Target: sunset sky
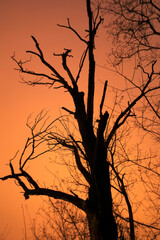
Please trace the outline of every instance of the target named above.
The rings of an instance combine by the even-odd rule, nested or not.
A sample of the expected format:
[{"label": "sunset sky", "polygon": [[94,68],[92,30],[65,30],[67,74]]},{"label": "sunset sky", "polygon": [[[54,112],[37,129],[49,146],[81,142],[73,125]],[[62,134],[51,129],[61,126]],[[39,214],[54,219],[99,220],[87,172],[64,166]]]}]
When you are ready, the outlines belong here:
[{"label": "sunset sky", "polygon": [[[46,87],[31,87],[21,83],[20,73],[13,68],[17,67],[11,58],[15,54],[17,59],[27,60],[30,56],[25,50],[36,50],[31,35],[37,38],[46,59],[56,67],[63,74],[60,58],[53,56],[53,52],[59,54],[63,52],[64,48],[72,49],[73,58],[68,59],[69,65],[74,73],[77,73],[80,58],[86,46],[78,40],[74,33],[66,29],[58,27],[57,24],[67,25],[67,18],[69,18],[72,26],[83,36],[87,34],[85,31],[88,25],[85,4],[85,0],[0,0],[0,101],[1,116],[0,121],[0,130],[1,134],[0,143],[0,151],[1,155],[0,162],[0,178],[9,173],[9,160],[13,158],[18,150],[22,150],[26,140],[30,133],[26,125],[27,118],[32,113],[34,117],[44,108],[53,119],[60,115],[61,107],[65,106],[70,109],[71,101],[70,97],[61,89],[56,90]],[[25,220],[30,223],[27,210],[32,218],[35,218],[37,211],[42,203],[41,197],[31,197],[26,201],[24,198],[21,188],[16,186],[15,182],[11,180],[9,181],[0,182],[0,190],[1,194],[0,201],[0,239],[5,236],[7,240],[20,240],[24,239],[24,224],[23,209],[25,212]],[[96,96],[95,106],[99,106],[100,101],[102,94],[104,81],[107,80],[118,88],[121,84],[115,75],[110,73],[106,70],[97,66],[96,85]],[[97,43],[95,55],[97,65],[106,65],[106,54],[111,45],[107,38],[105,28],[101,27],[96,40]],[[79,84],[81,89],[85,90],[87,82],[87,65],[85,65],[85,71],[82,72],[82,79]],[[40,175],[43,182],[45,182],[46,174],[42,171],[47,167],[43,161],[40,168],[39,164],[35,169]],[[111,95],[111,88],[108,87],[106,101],[109,102]],[[32,67],[37,67],[41,72],[41,65],[36,66],[34,63]],[[47,181],[51,184],[50,180]]]},{"label": "sunset sky", "polygon": [[[63,24],[67,24],[67,18],[70,18],[71,24],[82,33],[87,29],[85,6],[85,0],[33,0],[6,0],[0,2],[0,51],[1,55],[0,60],[0,107],[1,111],[0,126],[1,135],[0,144],[1,160],[0,177],[10,172],[8,164],[10,159],[13,158],[16,152],[23,147],[28,136],[29,132],[25,124],[28,116],[32,113],[38,114],[43,109],[49,110],[49,114],[54,117],[58,115],[65,97],[65,103],[69,105],[69,99],[64,92],[60,90],[54,91],[51,89],[39,87],[32,88],[20,83],[20,79],[19,72],[13,69],[17,67],[10,57],[15,53],[18,59],[26,59],[30,57],[24,52],[27,50],[35,50],[31,35],[34,35],[38,40],[42,49],[43,49],[46,57],[56,65],[61,59],[53,57],[53,52],[58,53],[62,53],[64,48],[72,48],[73,52],[74,58],[70,60],[72,65],[73,71],[77,71],[77,65],[85,46],[76,38],[74,34],[67,30],[58,27],[56,23]],[[7,236],[6,240],[12,240],[14,239],[21,240],[24,233],[23,215],[22,206],[25,210],[27,205],[31,218],[40,206],[41,202],[35,197],[31,198],[26,202],[20,188],[15,185],[14,181],[8,181],[4,182],[0,181],[0,190],[1,194],[0,201],[0,238]],[[104,56],[106,48],[102,43],[104,39],[99,38],[100,44],[99,53],[100,51],[99,63],[101,63],[102,56]],[[85,82],[80,86],[85,86]]]},{"label": "sunset sky", "polygon": [[[67,41],[66,32],[58,28],[56,24],[59,23],[66,23],[66,18],[70,17],[75,24],[79,25],[84,20],[84,1],[64,0],[57,1],[55,0],[31,0],[27,1],[23,0],[8,0],[4,1],[0,1],[0,51],[1,55],[0,62],[0,98],[1,116],[0,120],[1,136],[0,142],[1,161],[0,176],[2,176],[9,171],[8,165],[6,165],[20,147],[22,147],[28,134],[28,130],[25,125],[28,116],[33,112],[37,114],[42,108],[50,111],[52,115],[59,110],[57,104],[63,97],[63,95],[59,96],[58,94],[47,88],[31,88],[19,83],[20,80],[18,72],[12,69],[16,67],[10,57],[11,57],[15,51],[18,58],[24,57],[26,49],[33,49],[34,45],[30,36],[33,35],[37,38],[46,52],[52,56],[54,51],[63,51],[63,47],[72,47],[72,43],[69,38]],[[0,182],[0,190],[1,194],[0,203],[0,237],[4,232],[8,233],[6,239],[11,240],[16,239],[21,240],[23,235],[23,226],[22,204],[24,207],[29,204],[29,211],[31,215],[38,207],[35,206],[37,201],[32,199],[26,202],[24,198],[20,188],[18,188],[12,180],[7,182]]]}]

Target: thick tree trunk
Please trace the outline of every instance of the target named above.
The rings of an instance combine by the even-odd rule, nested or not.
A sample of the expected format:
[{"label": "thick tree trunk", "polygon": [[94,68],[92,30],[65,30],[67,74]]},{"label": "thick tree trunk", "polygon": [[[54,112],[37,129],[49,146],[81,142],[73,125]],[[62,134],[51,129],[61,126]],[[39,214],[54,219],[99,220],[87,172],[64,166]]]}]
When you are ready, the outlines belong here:
[{"label": "thick tree trunk", "polygon": [[93,179],[93,184],[90,188],[88,200],[88,210],[87,215],[89,227],[90,232],[91,240],[117,240],[118,236],[117,231],[117,227],[113,214],[113,209],[111,191],[109,172],[109,165],[106,160],[106,151],[102,151],[104,150],[103,145],[99,147],[98,155],[99,159],[98,160],[98,164],[96,164]]},{"label": "thick tree trunk", "polygon": [[116,226],[112,215],[110,219],[107,215],[107,213],[103,212],[102,214],[98,214],[94,212],[95,213],[92,213],[88,214],[87,218],[88,218],[89,229],[90,233],[90,239],[93,240],[117,240],[117,231]]},{"label": "thick tree trunk", "polygon": [[99,200],[95,199],[89,199],[89,210],[87,214],[88,221],[90,233],[90,236],[91,240],[117,240],[117,228],[113,214],[112,209],[112,203],[110,197],[106,197],[106,195],[105,193],[103,199]]}]

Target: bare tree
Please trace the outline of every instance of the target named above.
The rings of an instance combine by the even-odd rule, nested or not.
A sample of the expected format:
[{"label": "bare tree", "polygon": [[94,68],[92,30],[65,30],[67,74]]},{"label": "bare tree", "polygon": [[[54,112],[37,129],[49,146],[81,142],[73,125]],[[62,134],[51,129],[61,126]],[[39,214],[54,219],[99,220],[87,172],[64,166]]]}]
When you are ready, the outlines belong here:
[{"label": "bare tree", "polygon": [[35,239],[39,240],[44,239],[67,239],[65,240],[78,239],[85,240],[89,239],[89,232],[87,224],[87,220],[85,215],[82,211],[77,211],[77,208],[73,207],[73,205],[66,203],[67,202],[57,200],[55,203],[50,198],[45,205],[39,209],[37,214],[38,216],[38,220],[37,218],[32,220],[31,225],[32,234],[33,234],[32,238]]},{"label": "bare tree", "polygon": [[[150,70],[148,70],[151,66],[155,65],[158,76],[159,74],[160,50],[160,30],[159,32],[160,22],[159,18],[160,14],[160,5],[159,1],[153,0],[146,0],[142,1],[136,0],[112,0],[106,1],[104,0],[103,3],[104,4],[102,8],[104,12],[111,20],[108,20],[106,27],[107,31],[113,39],[113,46],[111,54],[112,62],[113,66],[123,64],[128,61],[136,61],[135,66],[134,64],[135,69],[139,67],[144,74],[141,75],[141,84],[143,84],[143,79],[144,75],[149,75]],[[160,113],[159,92],[157,92],[157,97],[149,96],[145,96],[145,100],[142,107],[141,112],[142,113],[141,120],[137,118],[137,125],[149,133],[159,142],[160,137],[159,126]],[[136,77],[131,81],[134,88],[136,86],[135,81]]]},{"label": "bare tree", "polygon": [[[124,134],[124,130],[133,119],[138,118],[140,113],[139,106],[143,100],[156,93],[159,88],[159,73],[156,69],[156,61],[152,62],[150,67],[147,72],[141,65],[139,68],[144,76],[142,84],[128,79],[128,81],[135,90],[134,94],[130,95],[130,87],[125,88],[125,102],[123,106],[120,101],[122,94],[116,95],[114,105],[111,112],[104,110],[105,99],[108,81],[105,81],[101,100],[99,106],[99,115],[97,120],[94,114],[95,84],[95,60],[94,56],[95,46],[95,36],[103,20],[100,16],[99,6],[95,11],[92,10],[90,0],[86,0],[86,6],[88,18],[88,22],[87,37],[82,37],[72,26],[68,18],[68,25],[58,25],[62,28],[68,29],[74,33],[85,46],[85,49],[80,60],[79,68],[76,76],[73,76],[72,72],[68,64],[68,59],[71,55],[71,49],[64,49],[63,54],[53,54],[61,59],[65,75],[61,73],[52,65],[46,60],[43,52],[36,38],[32,36],[35,45],[36,51],[26,51],[38,58],[43,66],[47,68],[50,73],[33,71],[26,67],[27,61],[18,60],[14,55],[12,58],[18,66],[18,70],[23,74],[31,75],[33,77],[38,77],[38,80],[22,80],[31,86],[42,85],[58,88],[63,88],[71,97],[73,101],[75,109],[71,110],[64,107],[63,108],[75,121],[75,127],[78,131],[69,130],[64,117],[63,116],[47,124],[42,113],[38,115],[33,123],[28,120],[27,126],[30,128],[31,135],[27,140],[19,159],[19,169],[15,170],[12,159],[9,163],[11,174],[0,178],[2,180],[15,179],[24,191],[24,196],[27,200],[30,196],[37,195],[46,196],[72,204],[86,214],[90,237],[91,240],[113,239],[125,239],[122,220],[126,223],[129,233],[125,233],[131,240],[135,240],[135,225],[140,223],[134,219],[133,213],[132,204],[128,194],[129,190],[129,186],[134,184],[134,179],[130,179],[131,167],[131,161],[139,167],[144,168],[144,165],[139,163],[142,160],[137,157],[137,161],[134,162],[124,149],[121,138]],[[41,186],[35,179],[26,169],[29,162],[45,154],[59,150],[71,153],[68,160],[67,154],[65,162],[69,168],[71,165],[76,172],[74,175],[70,172],[78,189],[68,188],[61,188],[57,189],[56,185],[51,189]],[[85,101],[84,97],[85,93],[79,90],[79,82],[81,78],[81,74],[84,64],[87,60],[88,56],[88,72],[86,78],[88,81],[88,91],[86,91],[87,100]],[[60,123],[66,131],[55,128],[56,123]],[[122,209],[124,205],[126,206],[128,217],[123,215]],[[159,176],[156,170],[154,175]],[[127,170],[124,175],[124,169]],[[154,229],[160,230],[153,226]],[[122,73],[121,77],[124,77]]]},{"label": "bare tree", "polygon": [[160,34],[159,27],[160,23],[159,19],[160,11],[160,6],[159,1],[155,0],[141,0],[143,1],[135,0],[137,1],[131,0],[108,0],[110,1],[105,1],[104,8],[105,11],[112,16],[112,20],[108,25],[108,29],[109,33],[113,36],[113,44],[114,42],[113,54],[116,59],[116,63],[120,63],[123,59],[127,59],[132,57],[133,55],[138,54],[140,60],[152,62],[156,60],[160,57],[160,46],[159,42],[160,38]]}]

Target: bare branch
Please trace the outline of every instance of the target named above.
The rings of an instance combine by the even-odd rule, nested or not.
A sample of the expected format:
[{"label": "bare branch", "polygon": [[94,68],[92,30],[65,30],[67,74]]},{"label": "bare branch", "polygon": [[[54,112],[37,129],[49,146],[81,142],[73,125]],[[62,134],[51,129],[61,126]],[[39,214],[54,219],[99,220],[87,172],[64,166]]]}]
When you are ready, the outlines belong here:
[{"label": "bare branch", "polygon": [[66,111],[70,114],[75,115],[75,112],[72,111],[64,107],[61,108]]},{"label": "bare branch", "polygon": [[88,50],[88,45],[86,49],[84,52],[81,57],[79,65],[79,69],[76,79],[76,83],[77,83],[80,76],[80,74],[82,70],[84,63]]},{"label": "bare branch", "polygon": [[104,86],[102,98],[100,106],[100,116],[102,116],[102,110],[104,103],[106,93],[107,85],[108,81],[106,79]]},{"label": "bare branch", "polygon": [[85,170],[85,166],[84,168],[81,162],[80,157],[81,156],[79,156],[77,148],[74,146],[73,149],[74,153],[77,166],[79,170],[83,175],[85,179],[86,179],[88,183],[91,183],[91,180],[90,175],[86,169]]},{"label": "bare branch", "polygon": [[77,89],[77,85],[75,80],[68,66],[67,65],[67,57],[71,57],[73,56],[68,54],[71,52],[71,49],[65,49],[64,48],[65,52],[61,54],[56,54],[54,53],[55,56],[61,56],[62,58],[62,64],[64,69],[67,73],[69,77],[70,78],[74,89]]},{"label": "bare branch", "polygon": [[64,25],[56,24],[60,27],[69,29],[74,32],[79,39],[83,42],[87,44],[88,44],[86,40],[82,38],[79,34],[75,29],[71,27],[69,18],[67,18],[68,24],[68,26]]}]

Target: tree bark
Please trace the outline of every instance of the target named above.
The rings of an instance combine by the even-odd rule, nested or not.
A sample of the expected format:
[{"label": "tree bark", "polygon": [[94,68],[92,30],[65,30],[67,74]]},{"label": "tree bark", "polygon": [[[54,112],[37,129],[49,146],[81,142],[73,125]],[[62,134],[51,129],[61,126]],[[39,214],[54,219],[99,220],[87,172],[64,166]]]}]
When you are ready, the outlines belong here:
[{"label": "tree bark", "polygon": [[111,193],[109,177],[109,166],[106,162],[105,167],[106,170],[102,171],[101,172],[100,174],[96,173],[100,176],[96,176],[96,181],[95,185],[90,188],[89,194],[89,198],[87,204],[88,211],[87,214],[88,223],[90,232],[90,236],[91,240],[117,240],[117,228],[115,220],[113,214],[113,209]]},{"label": "tree bark", "polygon": [[99,140],[95,150],[95,160],[94,158],[95,165],[92,174],[92,182],[90,187],[88,200],[87,203],[88,212],[87,213],[88,222],[90,233],[91,240],[117,240],[118,236],[117,230],[117,226],[113,215],[113,208],[111,191],[111,187],[109,173],[109,164],[107,161],[107,152],[105,147],[104,146],[103,138],[102,137],[101,142],[99,138]]}]

